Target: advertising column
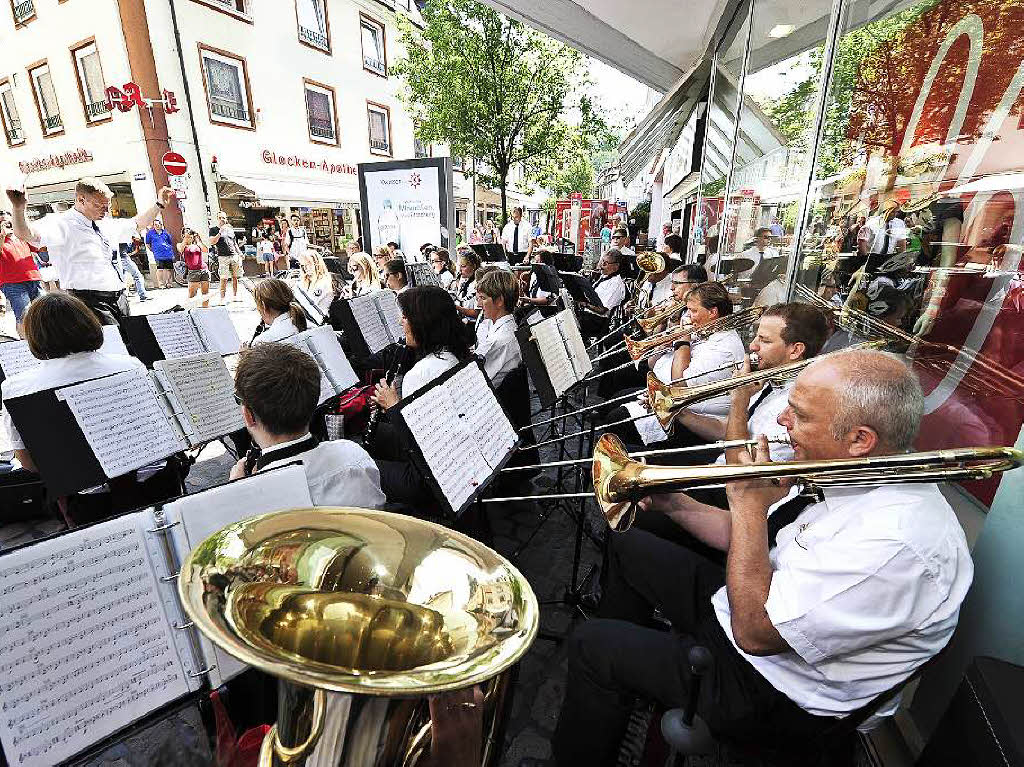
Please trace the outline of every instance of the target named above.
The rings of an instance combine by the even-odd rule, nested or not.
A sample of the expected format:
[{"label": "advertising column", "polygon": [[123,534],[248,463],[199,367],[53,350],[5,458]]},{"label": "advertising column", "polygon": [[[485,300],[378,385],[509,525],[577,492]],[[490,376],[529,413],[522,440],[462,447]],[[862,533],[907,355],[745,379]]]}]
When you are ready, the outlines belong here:
[{"label": "advertising column", "polygon": [[452,170],[449,157],[359,164],[359,180],[362,211],[362,233],[364,250],[371,253],[374,248],[394,241],[410,260],[418,257],[420,247],[427,243],[447,248],[454,228],[454,208]]}]

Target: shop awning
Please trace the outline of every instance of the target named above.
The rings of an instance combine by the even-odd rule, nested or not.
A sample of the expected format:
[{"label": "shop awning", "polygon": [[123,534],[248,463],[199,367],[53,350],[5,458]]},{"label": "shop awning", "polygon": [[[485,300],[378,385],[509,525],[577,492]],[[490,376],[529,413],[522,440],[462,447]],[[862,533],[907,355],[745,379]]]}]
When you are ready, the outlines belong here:
[{"label": "shop awning", "polygon": [[[45,205],[57,203],[73,204],[75,199],[75,189],[77,184],[77,180],[35,186],[27,185],[26,190],[27,205]],[[130,183],[131,179],[127,172],[94,176],[109,186],[113,184]]]},{"label": "shop awning", "polygon": [[685,74],[693,69],[704,56],[710,42],[715,40],[721,18],[731,16],[736,0],[644,0],[638,3],[624,3],[616,0],[483,0],[490,6],[574,47],[589,56],[602,61],[662,93],[670,92]]},{"label": "shop awning", "polygon": [[359,195],[357,183],[353,181],[352,186],[348,185],[257,177],[234,174],[229,175],[221,174],[221,179],[218,183],[218,194],[223,199],[247,200],[256,202],[265,207],[323,207],[336,208],[359,207]]},{"label": "shop awning", "polygon": [[696,193],[698,187],[700,182],[700,171],[692,171],[681,179],[664,197],[670,207],[674,209],[684,204],[687,198]]}]

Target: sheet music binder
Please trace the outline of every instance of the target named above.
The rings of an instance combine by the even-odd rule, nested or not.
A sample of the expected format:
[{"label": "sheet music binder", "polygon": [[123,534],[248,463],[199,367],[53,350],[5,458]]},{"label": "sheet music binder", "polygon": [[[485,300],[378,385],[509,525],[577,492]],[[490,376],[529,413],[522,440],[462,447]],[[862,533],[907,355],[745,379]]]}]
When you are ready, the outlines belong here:
[{"label": "sheet music binder", "polygon": [[[404,340],[404,335],[396,315],[396,294],[390,290],[383,290],[340,302],[340,317],[345,335],[360,356],[369,356],[377,354],[389,346]],[[376,314],[377,319],[373,323],[373,327],[361,327],[355,315],[354,308],[369,316]],[[400,318],[400,309],[397,314]]]},{"label": "sheet music binder", "polygon": [[[564,310],[530,327],[526,344],[521,344],[525,360],[532,374],[536,371],[535,384],[540,378],[543,386],[550,385],[553,392],[544,406],[550,407],[556,397],[560,397],[585,378],[594,368],[587,351],[576,317],[569,308]],[[536,357],[540,358],[544,374],[540,375]],[[557,339],[558,343],[551,343],[551,339]],[[535,366],[530,368],[530,358]]]},{"label": "sheet music binder", "polygon": [[420,262],[412,262],[406,264],[406,274],[409,285],[414,287],[426,285],[440,287],[440,282],[431,264]]},{"label": "sheet music binder", "polygon": [[543,408],[547,409],[554,405],[557,397],[549,375],[533,337],[533,329],[531,324],[517,329],[516,336],[520,347],[523,360]]},{"label": "sheet music binder", "polygon": [[[126,317],[121,320],[121,328],[126,344],[132,355],[139,359],[148,367],[152,367],[154,362],[168,358],[167,350],[161,346],[151,324],[151,318],[158,319],[167,314],[184,314],[187,318],[185,326],[190,334],[189,340],[195,348],[192,353],[216,351],[223,356],[239,353],[241,342],[224,306],[201,309],[192,309],[182,313],[172,312],[153,315],[141,315]],[[209,316],[226,331],[229,337],[225,345],[218,345],[203,327]]]},{"label": "sheet music binder", "polygon": [[[501,469],[511,460],[520,441],[517,433],[484,372],[480,360],[473,358],[457,365],[415,393],[403,399],[389,411],[390,420],[411,446],[411,458],[422,474],[443,509],[454,518],[458,518],[498,475]],[[440,448],[468,466],[467,452],[475,446],[483,463],[477,462],[481,470],[470,478],[474,491],[457,505],[452,503],[435,473],[435,467],[427,456],[428,448],[417,440],[411,418],[421,418],[424,429],[435,436],[444,434],[445,423],[439,422],[438,413],[431,411],[420,416],[412,415],[419,403],[439,389],[444,390],[450,395],[454,404],[466,405],[467,385],[477,389],[473,395],[485,398],[488,404],[505,419],[497,425],[494,434],[497,441],[481,445],[477,440],[487,435],[470,432],[470,436],[455,444],[445,443]],[[491,463],[483,457],[484,450],[499,453],[501,457]],[[472,414],[456,412],[456,417],[462,419]],[[456,402],[456,396],[464,401]]]},{"label": "sheet music binder", "polygon": [[[155,712],[208,686],[215,687],[247,667],[215,649],[187,620],[178,596],[176,579],[187,552],[215,531],[253,515],[312,505],[303,467],[293,464],[218,486],[155,508],[149,508],[55,535],[0,555],[0,572],[9,588],[0,590],[0,642],[5,683],[0,689],[0,743],[8,763],[30,766],[60,763],[128,731]],[[216,509],[218,517],[207,519],[209,509]]]},{"label": "sheet music binder", "polygon": [[[39,365],[41,361],[33,357],[26,341],[20,340],[0,343],[0,384],[9,377],[25,370],[33,368]],[[112,325],[104,325],[102,329],[104,337],[103,343],[99,351],[110,354],[130,355],[120,334],[118,326]]]},{"label": "sheet music binder", "polygon": [[359,383],[359,379],[343,350],[332,327],[328,325],[311,329],[282,340],[281,342],[297,347],[311,356],[321,370],[321,389],[318,403],[322,404],[333,396],[343,393]]},{"label": "sheet music binder", "polygon": [[559,271],[559,276],[572,297],[575,301],[587,303],[596,306],[604,307],[603,303],[593,286],[589,281],[581,275],[570,272]]},{"label": "sheet music binder", "polygon": [[[53,495],[63,496],[101,485],[113,477],[106,474],[100,461],[62,392],[84,383],[105,381],[123,373],[112,375],[58,387],[7,400],[6,405],[46,487]],[[176,453],[244,427],[240,414],[230,428],[217,435],[204,435],[191,425],[201,419],[203,414],[190,411],[179,401],[165,375],[159,370],[146,373],[139,369],[137,373],[148,383],[148,391],[158,404],[175,439],[166,441],[155,440],[152,433],[132,434],[148,452],[135,468],[166,458]],[[146,398],[147,385],[139,383],[134,392],[141,398]],[[156,448],[160,444],[171,445],[162,450]],[[130,410],[124,410],[125,417],[130,416]]]}]

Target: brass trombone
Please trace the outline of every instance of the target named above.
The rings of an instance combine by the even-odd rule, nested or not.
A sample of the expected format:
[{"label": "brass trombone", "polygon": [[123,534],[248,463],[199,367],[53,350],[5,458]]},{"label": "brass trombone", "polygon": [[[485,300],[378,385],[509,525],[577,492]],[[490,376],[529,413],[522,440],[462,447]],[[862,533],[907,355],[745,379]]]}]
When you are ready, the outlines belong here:
[{"label": "brass trombone", "polygon": [[1017,468],[1024,463],[1024,452],[1010,447],[971,447],[861,458],[737,465],[732,464],[685,467],[651,466],[631,459],[620,440],[612,434],[605,434],[598,440],[593,457],[592,471],[595,498],[611,529],[615,531],[627,531],[635,518],[637,502],[647,495],[724,485],[731,481],[792,479],[810,489],[834,486],[868,486],[905,483],[974,480],[987,479],[995,473]]}]

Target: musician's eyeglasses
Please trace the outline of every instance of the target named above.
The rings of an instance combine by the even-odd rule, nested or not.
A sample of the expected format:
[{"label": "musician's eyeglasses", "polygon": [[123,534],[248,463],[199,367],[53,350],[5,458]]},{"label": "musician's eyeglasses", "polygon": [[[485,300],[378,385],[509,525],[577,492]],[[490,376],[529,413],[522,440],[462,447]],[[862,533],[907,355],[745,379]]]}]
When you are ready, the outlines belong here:
[{"label": "musician's eyeglasses", "polygon": [[690,284],[689,282],[685,281],[680,281],[672,280],[670,285],[677,286],[682,286]]}]

